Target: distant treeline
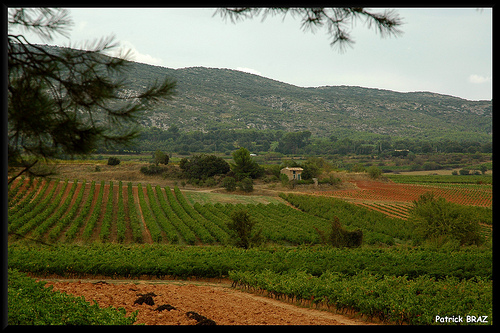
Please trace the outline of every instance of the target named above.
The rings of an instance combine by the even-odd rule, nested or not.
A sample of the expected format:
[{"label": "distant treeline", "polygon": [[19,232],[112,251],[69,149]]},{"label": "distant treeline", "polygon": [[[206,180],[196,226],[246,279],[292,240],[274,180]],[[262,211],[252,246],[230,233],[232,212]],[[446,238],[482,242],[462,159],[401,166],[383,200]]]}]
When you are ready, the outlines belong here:
[{"label": "distant treeline", "polygon": [[417,154],[438,153],[492,153],[492,142],[472,141],[454,141],[446,139],[433,140],[401,138],[388,136],[362,139],[339,138],[335,136],[327,137],[313,137],[310,131],[286,132],[279,130],[232,130],[224,129],[205,132],[198,131],[190,132],[182,132],[177,126],[171,126],[167,131],[154,127],[144,127],[139,136],[127,147],[112,150],[100,149],[96,153],[136,153],[163,150],[168,152],[187,155],[193,153],[224,153],[229,154],[240,147],[245,147],[251,152],[256,154],[274,152],[289,155],[293,154],[322,156],[329,155],[346,155],[350,154],[365,155],[378,155],[405,156],[411,153]]}]

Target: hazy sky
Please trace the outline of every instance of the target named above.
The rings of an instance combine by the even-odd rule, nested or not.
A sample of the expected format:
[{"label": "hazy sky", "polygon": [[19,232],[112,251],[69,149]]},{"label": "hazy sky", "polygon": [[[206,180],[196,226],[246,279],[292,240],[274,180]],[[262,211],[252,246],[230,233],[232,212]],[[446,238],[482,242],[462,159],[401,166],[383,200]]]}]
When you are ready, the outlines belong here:
[{"label": "hazy sky", "polygon": [[[299,18],[288,16],[283,20],[281,16],[249,19],[234,24],[218,15],[213,16],[215,8],[69,8],[74,24],[69,38],[58,37],[47,44],[74,45],[114,34],[121,45],[134,51],[136,61],[172,68],[194,67],[199,66],[242,70],[280,81],[304,87],[331,85],[349,85],[402,91],[430,91],[475,100],[492,98],[492,8],[396,8],[405,23],[400,29],[405,33],[398,37],[381,38],[374,28],[370,29],[361,21],[352,27],[352,36],[356,43],[342,54],[329,45],[330,39],[323,28],[314,33],[301,31]],[[42,42],[31,37],[32,42]]]}]

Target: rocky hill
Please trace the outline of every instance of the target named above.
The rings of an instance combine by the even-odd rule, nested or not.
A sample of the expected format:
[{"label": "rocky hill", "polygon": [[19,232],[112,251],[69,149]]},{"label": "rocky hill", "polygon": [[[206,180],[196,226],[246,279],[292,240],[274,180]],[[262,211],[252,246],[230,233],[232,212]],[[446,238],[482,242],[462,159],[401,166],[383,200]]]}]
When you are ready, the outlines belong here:
[{"label": "rocky hill", "polygon": [[138,86],[146,85],[147,80],[166,75],[175,78],[178,84],[177,95],[173,100],[147,112],[142,122],[147,126],[153,126],[165,129],[174,124],[184,131],[200,130],[205,131],[223,128],[232,128],[236,129],[249,128],[294,131],[310,130],[316,136],[345,135],[358,132],[390,135],[392,136],[428,138],[450,136],[468,139],[488,139],[492,133],[492,101],[471,101],[455,97],[428,92],[417,92],[403,93],[386,90],[347,86],[329,86],[313,88],[303,88],[256,75],[234,70],[198,67],[190,68],[172,69],[135,63],[130,67],[130,74]]},{"label": "rocky hill", "polygon": [[234,70],[198,67],[174,69],[132,62],[126,71],[133,90],[146,86],[153,80],[168,76],[177,80],[177,94],[174,98],[145,112],[142,125],[166,129],[175,124],[181,131],[208,131],[218,129],[244,129],[248,128],[280,130],[292,132],[308,130],[315,136],[357,136],[384,135],[428,139],[442,138],[489,141],[492,134],[492,101],[471,101],[455,97],[428,92],[415,92],[403,93],[387,90],[350,86],[300,87],[256,75]]}]

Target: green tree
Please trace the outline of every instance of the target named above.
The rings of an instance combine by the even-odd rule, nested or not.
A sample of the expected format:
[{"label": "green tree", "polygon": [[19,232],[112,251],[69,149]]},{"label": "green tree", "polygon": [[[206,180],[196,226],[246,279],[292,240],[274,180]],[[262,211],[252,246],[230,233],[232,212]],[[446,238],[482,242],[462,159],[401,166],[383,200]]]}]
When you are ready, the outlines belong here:
[{"label": "green tree", "polygon": [[303,169],[302,175],[302,179],[306,180],[319,177],[322,171],[323,167],[328,167],[328,163],[322,158],[314,157],[308,157],[305,163],[301,166]]},{"label": "green tree", "polygon": [[263,240],[261,233],[262,233],[262,228],[256,231],[255,232],[256,223],[251,217],[247,210],[238,210],[231,213],[231,218],[232,222],[228,223],[228,228],[232,231],[233,235],[233,241],[235,245],[242,248],[247,249],[253,246],[258,246]]},{"label": "green tree", "polygon": [[209,155],[201,154],[199,155],[193,155],[191,159],[183,158],[180,163],[180,167],[183,171],[186,177],[191,178],[200,179],[205,178],[212,177],[216,175],[222,175],[226,174],[230,171],[230,167],[228,163],[222,158],[214,155]]},{"label": "green tree", "polygon": [[233,152],[232,156],[235,164],[231,164],[231,169],[235,174],[237,179],[241,180],[248,177],[253,178],[257,178],[263,175],[264,171],[252,158],[249,151],[245,148],[241,147],[237,151]]},{"label": "green tree", "polygon": [[156,150],[155,154],[154,155],[154,160],[156,165],[161,164],[159,163],[166,165],[169,163],[169,155],[160,150]]},{"label": "green tree", "polygon": [[128,52],[122,52],[121,57],[110,57],[104,54],[117,46],[112,38],[103,38],[95,42],[84,45],[83,49],[57,48],[29,43],[24,35],[15,33],[17,31],[34,32],[49,42],[55,33],[67,36],[72,23],[68,10],[45,8],[8,8],[8,36],[7,40],[8,86],[8,166],[20,166],[24,168],[19,174],[9,180],[10,182],[24,172],[28,172],[40,160],[48,160],[63,154],[68,156],[85,155],[93,152],[97,148],[127,143],[138,134],[137,116],[139,111],[160,100],[169,98],[174,94],[175,84],[173,80],[166,78],[161,82],[156,82],[142,91],[135,91],[128,88],[134,79],[127,77],[126,73]]},{"label": "green tree", "polygon": [[284,154],[297,154],[300,148],[305,147],[309,142],[309,140],[312,134],[310,131],[301,131],[299,132],[290,132],[285,134],[281,139],[277,148],[277,152],[278,151]]},{"label": "green tree", "polygon": [[417,242],[428,240],[444,239],[444,241],[457,240],[462,245],[480,245],[484,240],[480,233],[480,229],[477,217],[472,211],[458,205],[448,202],[444,198],[438,197],[429,192],[422,195],[413,203],[413,207],[410,213],[409,220],[413,226],[415,237]]}]

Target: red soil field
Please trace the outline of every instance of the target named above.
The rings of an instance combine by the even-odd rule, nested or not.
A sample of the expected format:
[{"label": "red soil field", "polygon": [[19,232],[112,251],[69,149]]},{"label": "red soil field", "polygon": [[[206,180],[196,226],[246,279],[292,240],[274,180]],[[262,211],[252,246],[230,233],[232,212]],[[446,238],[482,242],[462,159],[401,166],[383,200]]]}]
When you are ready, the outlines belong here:
[{"label": "red soil field", "polygon": [[351,182],[358,188],[349,190],[327,191],[315,192],[316,195],[326,195],[340,198],[368,200],[373,201],[391,201],[410,202],[417,199],[421,195],[428,192],[432,192],[437,196],[442,197],[451,202],[466,205],[489,207],[492,205],[492,189],[452,187],[443,187],[423,185],[405,184],[400,184],[387,182],[371,181],[364,180]]}]

